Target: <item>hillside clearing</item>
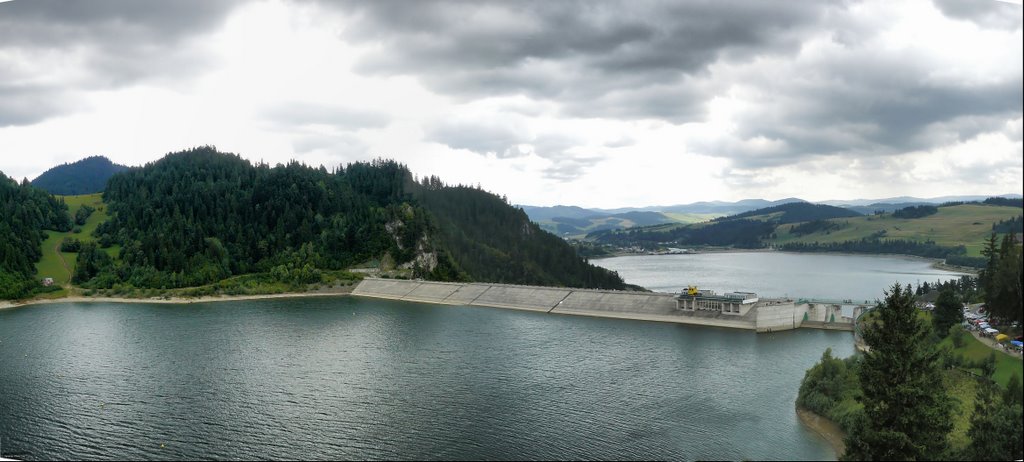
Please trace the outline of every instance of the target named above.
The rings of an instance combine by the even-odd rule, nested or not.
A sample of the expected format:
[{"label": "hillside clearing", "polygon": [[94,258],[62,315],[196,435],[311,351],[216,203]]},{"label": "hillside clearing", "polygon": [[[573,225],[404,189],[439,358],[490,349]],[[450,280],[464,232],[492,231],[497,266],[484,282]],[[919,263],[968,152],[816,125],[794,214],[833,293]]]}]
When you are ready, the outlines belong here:
[{"label": "hillside clearing", "polygon": [[832,219],[828,221],[845,225],[840,229],[816,232],[802,236],[792,235],[789,231],[791,225],[779,225],[776,230],[776,238],[771,243],[778,245],[789,243],[828,243],[860,240],[885,231],[883,238],[912,240],[921,242],[930,240],[941,246],[952,247],[964,245],[969,256],[979,256],[983,242],[991,233],[993,223],[1021,215],[1021,209],[1013,207],[994,206],[977,204],[967,204],[955,206],[940,207],[938,213],[927,217],[912,219],[895,218],[888,214]]},{"label": "hillside clearing", "polygon": [[[96,241],[92,234],[98,225],[107,219],[106,206],[102,201],[102,194],[91,194],[78,196],[56,196],[64,200],[72,217],[84,205],[88,205],[96,209],[81,227],[79,233],[69,232],[46,231],[48,237],[42,243],[42,257],[36,265],[37,275],[40,279],[52,276],[56,284],[65,285],[69,284],[77,259],[77,253],[62,252],[58,255],[60,243],[67,237],[72,237],[85,242]],[[63,256],[64,263],[60,260]],[[107,249],[108,253],[113,249]],[[116,256],[115,252],[112,256]]]}]

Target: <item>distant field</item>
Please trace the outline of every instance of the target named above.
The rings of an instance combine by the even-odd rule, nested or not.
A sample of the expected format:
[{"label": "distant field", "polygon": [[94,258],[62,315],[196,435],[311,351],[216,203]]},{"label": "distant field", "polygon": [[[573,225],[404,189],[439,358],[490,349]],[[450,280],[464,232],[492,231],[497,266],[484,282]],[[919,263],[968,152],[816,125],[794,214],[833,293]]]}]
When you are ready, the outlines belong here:
[{"label": "distant field", "polygon": [[686,213],[662,212],[662,214],[680,223],[699,223],[723,216],[722,214],[712,213]]},{"label": "distant field", "polygon": [[[56,249],[65,237],[73,237],[83,241],[94,241],[92,234],[100,223],[107,220],[106,205],[102,203],[101,194],[93,194],[77,196],[56,196],[62,198],[68,206],[72,218],[82,205],[90,205],[96,209],[83,226],[80,233],[66,232],[62,233],[47,229],[48,238],[42,243],[42,251],[43,255],[40,261],[36,264],[38,278],[52,277],[58,283],[64,285],[70,283],[71,274],[69,270],[73,271],[77,257],[77,253],[61,253],[67,265],[67,269],[62,265]],[[116,249],[112,256],[116,256]],[[107,249],[108,254],[112,249]]]},{"label": "distant field", "polygon": [[992,232],[992,223],[1021,215],[1023,211],[1019,208],[969,204],[949,207],[940,207],[938,213],[924,218],[910,219],[893,218],[891,214],[835,219],[829,220],[838,223],[849,223],[847,227],[826,233],[819,232],[797,237],[789,233],[790,225],[780,225],[776,231],[777,238],[772,243],[781,244],[793,242],[816,242],[823,243],[859,240],[885,229],[885,238],[921,241],[932,240],[943,246],[965,245],[969,256],[979,256],[984,241]]}]

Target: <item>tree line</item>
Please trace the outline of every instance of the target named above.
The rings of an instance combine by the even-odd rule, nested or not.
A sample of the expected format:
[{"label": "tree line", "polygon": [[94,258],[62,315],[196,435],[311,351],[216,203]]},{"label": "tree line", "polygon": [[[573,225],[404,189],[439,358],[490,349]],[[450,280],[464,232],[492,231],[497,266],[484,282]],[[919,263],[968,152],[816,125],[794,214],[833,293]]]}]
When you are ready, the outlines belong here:
[{"label": "tree line", "polygon": [[986,260],[985,268],[979,273],[979,283],[984,293],[985,302],[991,317],[1008,323],[1013,322],[1024,322],[1024,311],[1021,280],[1022,252],[1021,246],[1016,242],[1014,236],[1008,234],[1003,236],[1001,243],[997,246],[997,237],[994,232],[985,243],[982,253]]},{"label": "tree line", "polygon": [[884,239],[879,236],[873,236],[855,240],[838,242],[820,243],[816,242],[810,243],[793,242],[779,245],[780,250],[799,252],[833,252],[856,253],[869,253],[876,254],[883,253],[902,254],[933,258],[946,258],[951,255],[956,256],[966,254],[966,249],[963,245],[952,247],[939,245],[932,240],[920,241],[901,239]]},{"label": "tree line", "polygon": [[[295,283],[316,282],[321,271],[333,271],[376,260],[387,266],[410,268],[413,276],[439,280],[468,280],[623,289],[625,283],[615,274],[584,262],[565,242],[531,224],[521,210],[514,209],[503,199],[476,188],[443,185],[436,177],[418,183],[405,166],[388,159],[353,163],[330,171],[293,162],[273,167],[262,163],[254,165],[236,155],[221,153],[209,146],[171,154],[142,168],[134,168],[111,177],[103,196],[111,218],[96,229],[98,245],[82,244],[72,280],[88,288],[107,289],[119,286],[162,289],[200,286],[240,274],[259,273]],[[103,249],[115,244],[122,246],[118,258],[110,258]]]}]

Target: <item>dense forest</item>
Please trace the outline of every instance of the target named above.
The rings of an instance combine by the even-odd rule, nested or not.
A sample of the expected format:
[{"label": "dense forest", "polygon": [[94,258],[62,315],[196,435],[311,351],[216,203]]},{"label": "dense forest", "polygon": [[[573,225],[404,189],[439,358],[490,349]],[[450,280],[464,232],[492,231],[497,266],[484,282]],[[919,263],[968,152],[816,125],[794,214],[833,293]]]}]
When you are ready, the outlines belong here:
[{"label": "dense forest", "polygon": [[911,255],[932,258],[946,258],[950,256],[961,256],[966,254],[965,246],[950,247],[937,245],[934,241],[918,241],[899,239],[885,239],[878,237],[870,237],[854,241],[850,241],[823,243],[787,243],[780,246],[780,250],[799,252],[831,252]]},{"label": "dense forest", "polygon": [[775,206],[754,210],[726,217],[717,218],[713,221],[722,221],[769,215],[773,216],[772,220],[776,225],[795,223],[817,220],[825,220],[835,218],[845,218],[862,216],[861,214],[849,209],[822,204],[815,204],[804,202],[794,202]]},{"label": "dense forest", "polygon": [[1011,233],[1020,233],[1024,232],[1024,216],[1017,216],[1017,217],[997,222],[992,225],[992,232],[1002,234]]},{"label": "dense forest", "polygon": [[921,218],[938,213],[938,207],[931,205],[922,205],[918,206],[911,206],[900,209],[893,212],[892,215],[895,218],[901,218],[908,219]]},{"label": "dense forest", "polygon": [[1024,208],[1024,198],[1015,198],[995,197],[986,198],[982,203],[991,205],[1015,207],[1020,208]]},{"label": "dense forest", "polygon": [[[334,171],[294,163],[272,167],[264,164],[254,165],[236,155],[219,153],[209,146],[167,155],[160,160],[111,177],[104,195],[112,217],[96,230],[99,246],[83,243],[74,273],[75,282],[91,288],[109,288],[120,285],[142,288],[176,288],[209,284],[237,274],[270,273],[277,279],[299,283],[316,282],[322,270],[337,270],[368,262],[378,262],[383,268],[407,268],[413,276],[439,280],[472,280],[621,289],[626,286],[617,275],[582,261],[568,244],[530,224],[523,213],[492,194],[474,188],[445,186],[435,179],[418,184],[406,167],[392,161],[380,160],[369,163],[354,163]],[[121,245],[120,259],[111,259],[100,247]]]},{"label": "dense forest", "polygon": [[98,193],[103,191],[109,178],[118,172],[125,171],[127,167],[115,164],[105,157],[99,156],[92,156],[73,163],[67,163],[51,168],[32,181],[33,185],[56,195],[77,195]]},{"label": "dense forest", "polygon": [[437,177],[428,177],[415,190],[414,197],[435,217],[444,252],[453,257],[459,268],[478,280],[545,285],[562,285],[574,287],[598,287],[622,289],[624,285],[618,275],[590,264],[578,257],[575,250],[562,239],[541,229],[536,223],[531,222],[523,210],[509,206],[505,200],[482,190],[464,186],[446,186]]},{"label": "dense forest", "polygon": [[0,255],[0,299],[22,298],[30,295],[41,286],[35,279],[35,262],[41,257],[41,243],[45,238],[44,229],[66,231],[71,229],[71,221],[65,204],[44,191],[36,188],[25,182],[20,185],[0,172]]}]

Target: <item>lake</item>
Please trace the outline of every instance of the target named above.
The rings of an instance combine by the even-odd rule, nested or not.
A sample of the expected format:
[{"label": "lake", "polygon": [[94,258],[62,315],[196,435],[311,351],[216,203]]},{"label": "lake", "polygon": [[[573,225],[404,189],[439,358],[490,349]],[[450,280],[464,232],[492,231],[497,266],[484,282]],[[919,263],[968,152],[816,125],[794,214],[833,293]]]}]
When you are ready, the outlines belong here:
[{"label": "lake", "polygon": [[683,459],[827,459],[835,457],[826,443],[800,424],[793,408],[800,380],[827,347],[843,358],[853,353],[851,333],[804,329],[763,335],[746,331],[471,307],[439,306],[349,297],[329,297],[173,305],[96,303],[55,304],[0,310],[0,433],[3,455],[26,460],[51,459]]},{"label": "lake", "polygon": [[962,274],[931,267],[931,260],[907,257],[891,256],[750,251],[746,252],[718,252],[691,254],[626,256],[591,260],[592,263],[618,272],[627,282],[660,292],[678,292],[690,285],[722,292],[735,291],[755,292],[762,296],[773,297],[873,300],[883,298],[883,291],[896,283],[913,285],[960,278]]}]

